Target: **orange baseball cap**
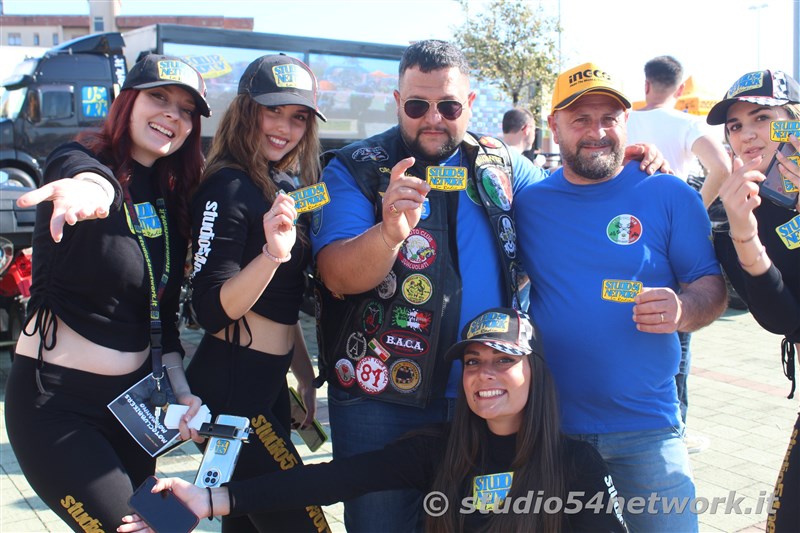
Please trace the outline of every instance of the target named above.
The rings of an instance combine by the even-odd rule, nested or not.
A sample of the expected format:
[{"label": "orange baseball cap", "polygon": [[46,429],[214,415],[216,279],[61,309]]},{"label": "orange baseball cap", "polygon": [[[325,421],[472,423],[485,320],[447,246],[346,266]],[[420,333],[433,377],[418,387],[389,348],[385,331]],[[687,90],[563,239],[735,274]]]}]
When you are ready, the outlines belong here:
[{"label": "orange baseball cap", "polygon": [[631,103],[617,87],[616,79],[611,74],[592,63],[585,63],[560,74],[557,78],[553,94],[551,114],[558,110],[565,109],[574,103],[583,95],[592,92],[605,93],[614,98],[626,109],[631,108]]}]

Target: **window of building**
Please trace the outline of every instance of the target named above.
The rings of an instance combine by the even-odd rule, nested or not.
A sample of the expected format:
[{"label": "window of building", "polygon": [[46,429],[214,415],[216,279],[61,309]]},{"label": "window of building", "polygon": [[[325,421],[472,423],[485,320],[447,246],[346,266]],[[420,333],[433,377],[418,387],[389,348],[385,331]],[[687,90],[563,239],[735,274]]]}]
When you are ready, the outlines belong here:
[{"label": "window of building", "polygon": [[52,35],[53,41],[53,45],[58,45],[59,43],[59,34],[57,33],[53,33]]},{"label": "window of building", "polygon": [[39,46],[40,44],[40,37],[39,33],[34,33],[33,36],[33,45],[35,46]]},{"label": "window of building", "polygon": [[94,17],[94,32],[103,32],[104,30],[104,24],[103,17]]},{"label": "window of building", "polygon": [[21,46],[22,44],[22,38],[21,33],[8,33],[8,45],[11,46]]}]

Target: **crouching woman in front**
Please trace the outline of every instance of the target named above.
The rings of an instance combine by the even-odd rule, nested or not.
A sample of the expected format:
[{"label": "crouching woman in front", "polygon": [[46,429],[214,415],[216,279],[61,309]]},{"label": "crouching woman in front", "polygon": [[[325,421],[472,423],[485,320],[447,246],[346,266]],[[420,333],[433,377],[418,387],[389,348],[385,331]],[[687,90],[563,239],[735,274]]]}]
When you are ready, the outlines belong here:
[{"label": "crouching woman in front", "polygon": [[[542,355],[540,334],[527,314],[512,309],[498,308],[485,311],[469,322],[462,333],[463,340],[447,351],[446,358],[463,360],[464,372],[453,422],[413,431],[382,449],[328,462],[297,467],[206,490],[176,478],[162,479],[153,490],[171,489],[200,517],[299,507],[309,504],[327,505],[374,491],[412,487],[425,492],[426,530],[434,532],[477,531],[561,532],[566,531],[626,531],[616,503],[615,489],[605,463],[591,445],[564,437],[560,432],[554,383]],[[134,532],[148,527],[133,514],[117,531]]]}]

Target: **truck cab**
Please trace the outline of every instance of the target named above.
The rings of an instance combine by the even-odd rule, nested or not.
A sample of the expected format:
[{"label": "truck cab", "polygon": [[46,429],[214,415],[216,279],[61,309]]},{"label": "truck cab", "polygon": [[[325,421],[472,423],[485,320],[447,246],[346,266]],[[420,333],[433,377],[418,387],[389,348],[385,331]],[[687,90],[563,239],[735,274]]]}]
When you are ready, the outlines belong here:
[{"label": "truck cab", "polygon": [[55,147],[72,138],[84,128],[99,126],[107,115],[111,103],[124,82],[127,67],[123,51],[124,41],[120,33],[101,33],[78,38],[48,50],[41,58],[27,59],[18,65],[11,77],[3,80],[0,92],[0,171],[7,173],[8,181],[26,187],[37,187],[42,181],[42,166],[47,156]]}]

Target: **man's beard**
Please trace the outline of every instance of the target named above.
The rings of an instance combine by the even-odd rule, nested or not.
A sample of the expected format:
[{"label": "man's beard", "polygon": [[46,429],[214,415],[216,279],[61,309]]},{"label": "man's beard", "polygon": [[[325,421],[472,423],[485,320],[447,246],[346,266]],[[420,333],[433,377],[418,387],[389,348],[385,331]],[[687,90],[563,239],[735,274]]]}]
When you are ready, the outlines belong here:
[{"label": "man's beard", "polygon": [[426,161],[438,162],[447,158],[457,149],[461,141],[454,138],[446,130],[442,130],[447,136],[447,141],[438,149],[431,153],[423,149],[422,145],[419,139],[420,133],[415,137],[411,137],[401,124],[400,126],[400,132],[403,140],[411,155],[418,159]]},{"label": "man's beard", "polygon": [[594,153],[588,155],[579,153],[582,146],[590,143],[579,143],[575,151],[571,151],[565,147],[561,146],[561,155],[565,165],[571,169],[574,173],[583,178],[595,181],[601,181],[614,176],[622,165],[624,157],[624,150],[619,143],[608,142],[606,145],[611,147],[611,152],[607,154]]}]

